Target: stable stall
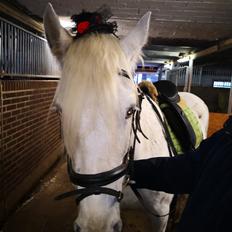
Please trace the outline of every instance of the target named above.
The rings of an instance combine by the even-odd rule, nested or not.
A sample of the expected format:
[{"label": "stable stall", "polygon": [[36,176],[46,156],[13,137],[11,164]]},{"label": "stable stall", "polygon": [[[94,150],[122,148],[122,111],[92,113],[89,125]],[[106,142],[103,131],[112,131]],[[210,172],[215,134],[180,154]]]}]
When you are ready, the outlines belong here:
[{"label": "stable stall", "polygon": [[[67,176],[65,154],[60,119],[56,112],[62,110],[53,106],[53,99],[61,76],[60,65],[56,58],[52,55],[45,37],[42,19],[48,0],[33,1],[25,0],[2,0],[0,4],[0,171],[0,232],[2,227],[9,232],[17,230],[27,232],[36,231],[72,231],[74,221],[76,214],[76,207],[71,199],[57,203],[53,199],[57,194],[73,189]],[[132,78],[137,85],[144,79],[154,83],[160,80],[169,80],[176,85],[178,90],[193,93],[203,99],[210,110],[208,136],[221,127],[232,110],[232,29],[231,25],[232,17],[232,3],[226,0],[220,1],[213,0],[205,1],[194,0],[134,1],[113,0],[109,1],[76,1],[72,0],[62,1],[53,1],[53,5],[58,14],[61,25],[72,35],[76,29],[70,19],[71,15],[78,13],[83,9],[91,11],[102,9],[102,5],[106,3],[111,6],[113,15],[109,22],[118,21],[117,39],[122,39],[135,25],[139,18],[148,11],[152,12],[148,42],[142,49],[144,62],[139,62]],[[151,226],[146,213],[135,198],[130,194],[122,202],[122,218],[124,222],[124,232],[130,232],[135,231],[150,232]],[[186,196],[178,205],[172,205],[172,212],[166,231],[173,232],[183,210]],[[119,73],[120,78],[130,79],[126,71],[122,68]],[[140,130],[138,113],[135,125],[136,129]],[[128,110],[127,114],[128,118],[133,114]],[[55,33],[53,40],[60,37]],[[39,182],[44,176],[46,181]],[[117,225],[115,231],[121,227]],[[65,217],[69,218],[64,222]],[[19,211],[15,210],[20,207]]]}]

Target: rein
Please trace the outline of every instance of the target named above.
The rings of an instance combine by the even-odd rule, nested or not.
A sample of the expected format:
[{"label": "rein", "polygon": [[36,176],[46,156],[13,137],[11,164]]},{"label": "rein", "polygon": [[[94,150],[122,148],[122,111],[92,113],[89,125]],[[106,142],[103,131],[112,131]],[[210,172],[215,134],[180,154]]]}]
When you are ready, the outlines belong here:
[{"label": "rein", "polygon": [[[163,133],[167,142],[169,153],[170,156],[174,156],[172,154],[176,155],[175,148],[169,135],[167,125],[165,118],[163,119],[157,108],[148,95],[146,98],[151,105],[153,109],[157,115],[161,123],[163,131]],[[151,209],[147,207],[145,203],[143,198],[135,186],[129,181],[129,184],[132,190],[144,208],[145,210],[146,208],[147,212],[153,216],[160,218],[170,215],[170,212],[167,213],[162,215],[155,214]],[[142,131],[141,128],[140,124],[139,122],[135,129],[132,125],[133,130],[137,130],[147,139],[148,139]],[[135,149],[136,143],[135,144],[136,140],[140,143],[140,141],[138,137],[134,139],[134,142],[133,147],[134,151],[132,152],[133,156],[131,159],[133,162],[134,158]],[[133,117],[137,117],[137,119],[133,121],[140,121],[140,114]],[[143,95],[142,100],[144,97],[144,95],[140,89],[138,87],[138,92]],[[137,133],[133,133],[136,135],[137,137]],[[141,105],[140,108],[142,111]]]}]

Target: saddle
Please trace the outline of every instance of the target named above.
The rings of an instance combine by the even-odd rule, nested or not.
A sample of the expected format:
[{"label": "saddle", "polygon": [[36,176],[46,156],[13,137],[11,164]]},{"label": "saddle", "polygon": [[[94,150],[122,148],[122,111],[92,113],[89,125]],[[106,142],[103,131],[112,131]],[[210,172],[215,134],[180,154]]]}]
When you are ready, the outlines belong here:
[{"label": "saddle", "polygon": [[[151,86],[147,87],[148,83],[143,81],[139,86],[144,93],[148,95],[154,100],[158,103],[166,119],[169,129],[169,133],[171,138],[175,137],[178,141],[181,147],[181,152],[185,152],[190,151],[194,149],[196,144],[196,137],[195,132],[190,122],[184,112],[180,106],[181,100],[177,88],[173,82],[166,80],[162,80],[157,82],[153,83],[156,91],[153,90],[153,94],[155,92],[158,94],[155,96],[150,92]],[[178,150],[177,153],[181,153]]]}]

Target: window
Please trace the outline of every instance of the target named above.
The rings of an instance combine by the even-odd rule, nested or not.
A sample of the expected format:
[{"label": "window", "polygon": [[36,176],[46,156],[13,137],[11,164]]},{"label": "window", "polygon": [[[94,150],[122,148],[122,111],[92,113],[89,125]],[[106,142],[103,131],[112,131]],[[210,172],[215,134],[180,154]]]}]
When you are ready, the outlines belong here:
[{"label": "window", "polygon": [[232,85],[230,81],[213,81],[213,87],[216,88],[231,88]]},{"label": "window", "polygon": [[139,83],[144,80],[148,80],[149,81],[154,82],[158,81],[158,73],[150,72],[136,72],[134,76],[134,79],[135,83]]}]

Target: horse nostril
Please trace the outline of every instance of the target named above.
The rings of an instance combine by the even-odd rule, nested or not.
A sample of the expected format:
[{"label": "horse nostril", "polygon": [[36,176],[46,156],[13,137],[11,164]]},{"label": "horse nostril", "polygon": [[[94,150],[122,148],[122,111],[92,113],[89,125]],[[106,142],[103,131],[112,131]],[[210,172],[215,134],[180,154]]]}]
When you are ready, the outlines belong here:
[{"label": "horse nostril", "polygon": [[119,222],[115,223],[113,227],[113,231],[116,232],[121,232],[122,228],[122,224],[120,220]]},{"label": "horse nostril", "polygon": [[81,232],[81,230],[80,226],[75,223],[74,224],[74,232]]}]

